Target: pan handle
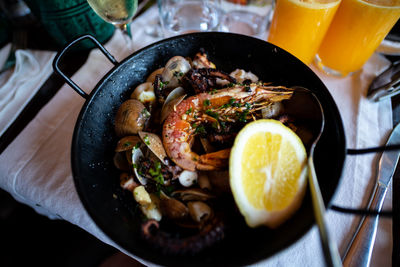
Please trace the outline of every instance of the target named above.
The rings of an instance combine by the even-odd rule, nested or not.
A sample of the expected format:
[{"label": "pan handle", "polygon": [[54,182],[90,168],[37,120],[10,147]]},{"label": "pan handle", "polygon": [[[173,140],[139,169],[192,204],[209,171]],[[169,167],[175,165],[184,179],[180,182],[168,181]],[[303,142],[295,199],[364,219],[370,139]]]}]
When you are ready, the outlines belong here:
[{"label": "pan handle", "polygon": [[60,75],[66,82],[69,85],[81,96],[86,99],[88,99],[89,95],[85,92],[74,82],[60,70],[59,65],[59,61],[62,59],[66,52],[70,50],[73,46],[82,41],[86,39],[88,39],[92,41],[100,50],[106,57],[109,61],[115,65],[117,65],[118,61],[109,53],[99,41],[91,35],[88,34],[80,36],[67,45],[59,52],[58,52],[53,61],[53,68],[55,72],[56,73]]}]

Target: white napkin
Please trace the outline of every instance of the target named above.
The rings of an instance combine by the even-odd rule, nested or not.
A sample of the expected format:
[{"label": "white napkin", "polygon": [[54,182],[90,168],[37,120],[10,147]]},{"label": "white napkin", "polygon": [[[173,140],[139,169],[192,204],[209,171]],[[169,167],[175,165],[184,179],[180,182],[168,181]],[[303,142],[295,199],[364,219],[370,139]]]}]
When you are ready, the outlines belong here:
[{"label": "white napkin", "polygon": [[[23,50],[17,50],[15,54],[16,60],[15,68],[12,68],[4,72],[0,76],[0,135],[2,135],[12,123],[40,88],[43,83],[45,82],[52,72],[52,62],[55,52],[45,51]],[[1,49],[0,54],[0,61],[2,67],[10,49],[10,44]]]},{"label": "white napkin", "polygon": [[[117,245],[99,230],[82,206],[74,186],[70,166],[70,152],[72,135],[76,119],[85,100],[65,84],[53,98],[38,114],[0,156],[0,187],[11,193],[16,199],[34,208],[40,213],[53,218],[62,218],[84,229],[101,240],[121,250]],[[375,56],[366,64],[363,71],[343,79],[329,77],[314,69],[325,83],[335,99],[341,113],[346,132],[348,147],[363,147],[381,144],[392,127],[391,109],[390,100],[378,103],[369,102],[365,97],[367,85],[380,69],[389,63],[380,57]],[[339,205],[353,207],[364,207],[375,178],[375,154],[365,156],[348,156],[342,180],[333,202]],[[316,226],[291,247],[254,266],[323,266],[323,256],[320,246]],[[84,91],[89,92],[113,65],[97,50],[93,50],[90,54],[88,60],[72,78]],[[343,251],[358,222],[358,217],[329,211],[327,219],[332,236]],[[381,219],[377,242],[375,246],[372,266],[390,266],[391,258],[391,220]],[[152,39],[148,36],[143,36],[146,19],[148,14],[155,14],[153,8],[137,20],[131,26],[136,48],[142,46],[141,39],[149,43]],[[106,48],[119,60],[129,54],[118,31],[107,44]],[[391,209],[390,192],[385,203],[387,208]]]}]

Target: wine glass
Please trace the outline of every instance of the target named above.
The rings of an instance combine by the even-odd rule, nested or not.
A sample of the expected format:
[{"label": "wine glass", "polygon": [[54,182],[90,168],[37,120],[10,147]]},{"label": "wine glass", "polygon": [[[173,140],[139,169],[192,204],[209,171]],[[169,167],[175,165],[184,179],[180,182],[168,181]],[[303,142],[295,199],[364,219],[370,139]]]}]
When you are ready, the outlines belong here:
[{"label": "wine glass", "polygon": [[87,0],[88,3],[95,12],[104,20],[114,25],[118,29],[122,31],[128,44],[132,43],[131,42],[131,37],[127,28],[127,26],[131,21],[135,14],[137,10],[138,4],[138,0]]}]

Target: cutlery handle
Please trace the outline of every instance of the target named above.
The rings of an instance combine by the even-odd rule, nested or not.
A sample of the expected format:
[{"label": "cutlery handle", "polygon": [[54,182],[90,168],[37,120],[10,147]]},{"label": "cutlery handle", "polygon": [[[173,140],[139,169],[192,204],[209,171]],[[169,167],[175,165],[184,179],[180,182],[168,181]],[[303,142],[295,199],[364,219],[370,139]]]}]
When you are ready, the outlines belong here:
[{"label": "cutlery handle", "polygon": [[342,263],[338,251],[338,249],[334,241],[330,238],[328,230],[326,226],[325,215],[325,207],[322,196],[319,186],[315,170],[312,156],[310,156],[308,160],[308,164],[309,179],[310,189],[312,197],[312,201],[314,212],[315,217],[319,231],[320,239],[325,259],[326,266],[331,267],[341,267]]},{"label": "cutlery handle", "polygon": [[[378,223],[379,215],[375,216],[370,216],[362,218],[359,226],[353,239],[350,243],[343,260],[343,266],[350,267],[369,266],[373,248],[375,241],[376,234]],[[384,199],[387,191],[387,187],[379,184],[375,187],[373,197],[369,205],[369,209],[373,209],[379,211],[381,211]]]}]

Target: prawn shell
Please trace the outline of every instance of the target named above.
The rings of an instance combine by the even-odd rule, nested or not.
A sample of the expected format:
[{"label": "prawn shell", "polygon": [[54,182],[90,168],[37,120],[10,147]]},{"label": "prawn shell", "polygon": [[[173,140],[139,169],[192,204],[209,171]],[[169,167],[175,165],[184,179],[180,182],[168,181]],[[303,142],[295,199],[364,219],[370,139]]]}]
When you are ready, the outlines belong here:
[{"label": "prawn shell", "polygon": [[[183,113],[184,114],[189,110],[202,111],[211,107],[219,107],[227,103],[231,99],[234,92],[229,93],[216,96],[208,93],[202,93],[188,98],[177,105],[174,112],[170,113],[165,122],[163,128],[163,138],[164,146],[168,155],[177,165],[186,170],[195,171],[196,169],[209,170],[217,169],[218,167],[209,166],[201,163],[202,157],[191,150],[191,144],[194,136],[189,133],[192,127],[190,123],[182,118]],[[204,104],[207,99],[209,101],[209,105]],[[233,90],[235,91],[242,91],[241,90]]]}]

